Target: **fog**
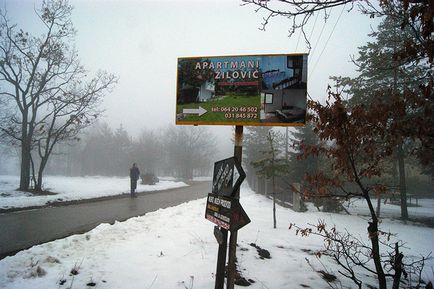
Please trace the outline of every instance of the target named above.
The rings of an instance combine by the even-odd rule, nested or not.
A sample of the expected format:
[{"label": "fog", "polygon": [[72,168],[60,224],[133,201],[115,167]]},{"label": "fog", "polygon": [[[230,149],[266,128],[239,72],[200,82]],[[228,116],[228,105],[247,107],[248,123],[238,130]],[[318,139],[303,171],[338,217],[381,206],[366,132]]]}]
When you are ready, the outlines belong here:
[{"label": "fog", "polygon": [[[371,26],[375,22],[354,9],[348,13],[349,7],[333,9],[326,23],[321,13],[306,29],[313,48],[309,51],[298,31],[292,38],[288,37],[289,22],[278,18],[272,18],[265,32],[260,30],[262,18],[265,14],[255,13],[255,6],[241,6],[241,1],[203,0],[160,0],[156,1],[134,0],[91,1],[90,0],[70,1],[74,8],[72,19],[77,31],[75,45],[82,63],[89,71],[89,76],[94,75],[100,68],[118,76],[119,81],[114,90],[106,96],[103,104],[105,111],[103,121],[116,128],[122,125],[132,137],[137,137],[143,129],[160,130],[175,125],[176,105],[176,73],[177,57],[225,55],[294,53],[298,52],[309,53],[308,74],[308,93],[311,98],[318,100],[324,100],[330,75],[355,75],[354,67],[350,61],[350,55],[357,54],[357,47],[366,43]],[[0,7],[8,11],[9,19],[24,30],[37,34],[41,33],[39,20],[34,13],[34,8],[39,6],[41,1],[25,0],[2,0]],[[217,146],[216,159],[231,155],[233,151],[232,142],[233,126],[208,126],[209,130],[217,136]],[[5,156],[2,152],[0,170],[8,172],[14,163],[6,163]]]}]

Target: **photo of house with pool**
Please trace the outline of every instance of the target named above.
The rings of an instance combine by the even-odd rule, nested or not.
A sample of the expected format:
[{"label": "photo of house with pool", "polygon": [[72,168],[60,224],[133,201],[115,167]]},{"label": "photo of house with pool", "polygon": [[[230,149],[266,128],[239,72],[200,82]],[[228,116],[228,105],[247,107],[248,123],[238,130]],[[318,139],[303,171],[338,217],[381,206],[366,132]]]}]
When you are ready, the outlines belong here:
[{"label": "photo of house with pool", "polygon": [[307,54],[284,54],[280,55],[261,55],[225,56],[178,58],[176,124],[208,125],[230,125],[297,126],[304,125],[306,116],[307,74]]}]

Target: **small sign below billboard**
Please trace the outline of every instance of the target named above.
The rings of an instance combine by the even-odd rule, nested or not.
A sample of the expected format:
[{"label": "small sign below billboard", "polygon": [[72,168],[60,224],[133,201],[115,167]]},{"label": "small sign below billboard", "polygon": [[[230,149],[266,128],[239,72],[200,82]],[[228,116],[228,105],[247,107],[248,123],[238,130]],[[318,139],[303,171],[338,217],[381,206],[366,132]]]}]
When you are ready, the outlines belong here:
[{"label": "small sign below billboard", "polygon": [[224,196],[232,196],[235,191],[239,188],[241,184],[244,180],[246,176],[244,171],[239,163],[235,157],[231,157],[214,163],[214,168],[212,188],[212,193]]},{"label": "small sign below billboard", "polygon": [[209,125],[285,126],[304,126],[306,115],[307,77],[307,54],[284,54],[280,55],[253,55],[197,57],[178,58],[176,124]]},{"label": "small sign below billboard", "polygon": [[247,225],[251,221],[237,199],[230,198],[221,196],[214,194],[208,194],[207,203],[205,214],[205,218],[220,227],[227,230],[234,231],[238,230]]}]

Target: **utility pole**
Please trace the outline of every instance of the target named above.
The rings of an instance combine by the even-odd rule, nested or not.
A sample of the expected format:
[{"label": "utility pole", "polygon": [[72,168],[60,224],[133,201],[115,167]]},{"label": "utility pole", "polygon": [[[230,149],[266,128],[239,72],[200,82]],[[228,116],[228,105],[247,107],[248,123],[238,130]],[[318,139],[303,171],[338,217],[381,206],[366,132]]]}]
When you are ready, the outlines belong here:
[{"label": "utility pole", "polygon": [[[229,245],[229,258],[228,262],[227,285],[227,289],[234,289],[234,285],[236,268],[236,257],[237,235],[237,230],[233,230],[235,231],[231,231]],[[242,146],[243,130],[243,126],[236,126],[235,131],[235,139],[234,152],[234,156],[239,162],[241,165],[242,159]],[[240,189],[238,188],[233,195],[234,199],[240,199]]]}]

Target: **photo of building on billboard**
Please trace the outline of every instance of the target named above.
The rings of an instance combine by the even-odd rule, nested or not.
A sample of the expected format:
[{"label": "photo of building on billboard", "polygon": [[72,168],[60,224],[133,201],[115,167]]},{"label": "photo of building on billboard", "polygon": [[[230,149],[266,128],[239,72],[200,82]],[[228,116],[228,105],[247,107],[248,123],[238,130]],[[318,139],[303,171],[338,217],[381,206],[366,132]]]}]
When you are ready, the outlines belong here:
[{"label": "photo of building on billboard", "polygon": [[303,125],[306,117],[307,61],[307,54],[289,54],[285,55],[259,55],[181,58],[178,59],[176,124],[258,125],[289,126]]}]

